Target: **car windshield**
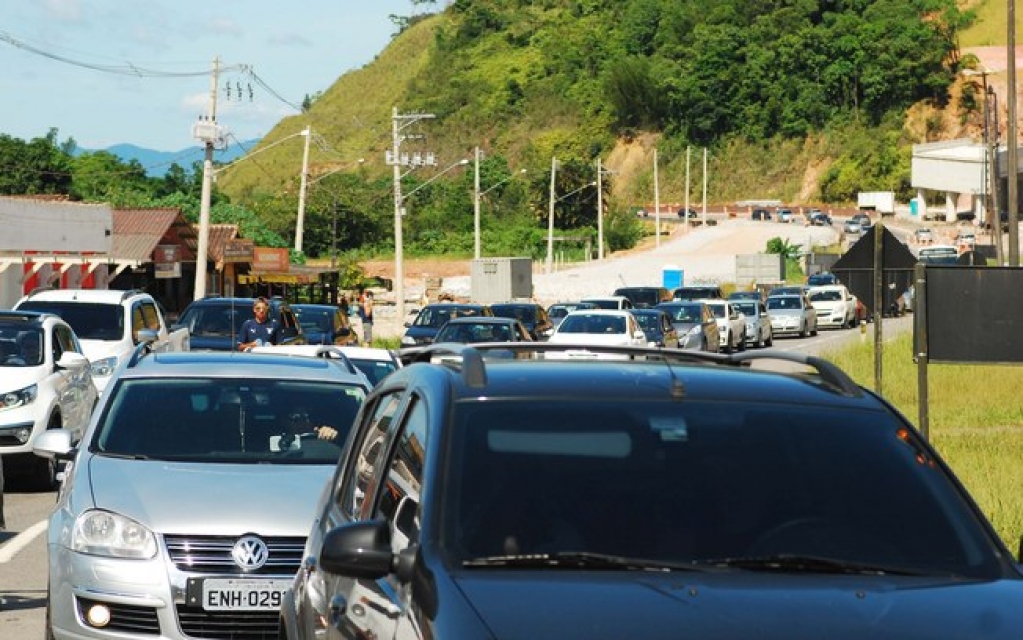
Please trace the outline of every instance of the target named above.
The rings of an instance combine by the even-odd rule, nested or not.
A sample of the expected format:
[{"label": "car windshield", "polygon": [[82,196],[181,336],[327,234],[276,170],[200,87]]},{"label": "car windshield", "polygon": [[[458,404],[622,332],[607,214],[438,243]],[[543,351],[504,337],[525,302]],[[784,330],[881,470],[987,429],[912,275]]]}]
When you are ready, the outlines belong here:
[{"label": "car windshield", "polygon": [[769,297],[767,301],[767,306],[769,310],[797,310],[802,308],[802,303],[800,298],[796,296],[778,296],[774,297]]},{"label": "car windshield", "polygon": [[332,309],[328,308],[321,309],[308,307],[294,306],[293,309],[304,333],[330,333],[333,328],[334,313]]},{"label": "car windshield", "polygon": [[254,318],[253,305],[249,302],[235,304],[218,302],[214,303],[200,304],[189,307],[179,320],[180,325],[188,327],[191,335],[200,336],[236,336],[245,320]]},{"label": "car windshield", "polygon": [[[336,464],[348,430],[365,397],[365,390],[359,385],[288,380],[169,378],[152,379],[125,379],[112,392],[112,400],[101,417],[89,449],[97,454],[120,457],[197,462],[224,462],[256,464]],[[315,427],[331,426],[339,433],[331,441],[316,436]]]},{"label": "car windshield", "polygon": [[696,304],[690,305],[666,305],[662,308],[668,313],[670,318],[673,323],[697,323],[702,321],[702,309],[700,305]]},{"label": "car windshield", "polygon": [[597,308],[613,310],[621,308],[618,299],[590,299],[586,301],[592,304]]},{"label": "car windshield", "polygon": [[43,331],[37,327],[27,326],[21,323],[11,324],[0,323],[0,366],[7,367],[28,367],[41,365],[43,361]]},{"label": "car windshield", "polygon": [[747,316],[751,316],[752,317],[757,315],[757,304],[750,302],[738,302],[734,304],[735,308],[742,313]]},{"label": "car windshield", "polygon": [[566,317],[559,326],[557,332],[564,333],[596,334],[615,333],[624,334],[626,330],[626,319],[616,315],[606,315],[577,312]]},{"label": "car windshield", "polygon": [[831,404],[770,406],[723,401],[642,401],[625,394],[618,398],[586,398],[580,401],[482,398],[464,399],[455,406],[446,440],[452,458],[445,462],[445,479],[433,501],[441,510],[441,548],[454,563],[494,567],[480,558],[535,557],[529,554],[587,553],[697,565],[732,558],[813,557],[944,576],[996,577],[1003,574],[998,559],[991,551],[991,539],[972,508],[910,430],[892,414],[879,411],[835,410]]},{"label": "car windshield", "polygon": [[643,313],[635,313],[634,315],[638,323],[643,330],[659,332],[661,330],[662,326],[659,314]]},{"label": "car windshield", "polygon": [[819,302],[824,301],[840,301],[842,298],[840,291],[826,290],[822,291],[811,292],[809,296],[811,301]]},{"label": "car windshield", "polygon": [[114,304],[31,300],[27,300],[19,305],[19,309],[52,313],[58,315],[71,326],[77,336],[81,339],[111,341],[120,341],[124,336],[125,330],[122,306]]},{"label": "car windshield", "polygon": [[366,376],[373,385],[377,385],[381,381],[389,374],[396,370],[397,366],[393,361],[389,361],[349,357],[350,361]]},{"label": "car windshield", "polygon": [[436,342],[457,342],[461,343],[484,342],[499,342],[514,341],[515,339],[510,327],[506,324],[494,323],[480,323],[448,322],[438,332],[435,339]]},{"label": "car windshield", "polygon": [[417,327],[440,328],[451,319],[457,317],[478,316],[482,315],[481,311],[475,307],[461,306],[451,306],[429,307],[424,307],[417,316],[412,325]]},{"label": "car windshield", "polygon": [[537,312],[535,307],[526,305],[490,305],[495,316],[517,319],[528,325],[533,325],[536,321]]},{"label": "car windshield", "polygon": [[718,304],[709,304],[708,306],[712,312],[714,316],[718,318],[722,318],[726,317],[726,309],[724,305]]}]

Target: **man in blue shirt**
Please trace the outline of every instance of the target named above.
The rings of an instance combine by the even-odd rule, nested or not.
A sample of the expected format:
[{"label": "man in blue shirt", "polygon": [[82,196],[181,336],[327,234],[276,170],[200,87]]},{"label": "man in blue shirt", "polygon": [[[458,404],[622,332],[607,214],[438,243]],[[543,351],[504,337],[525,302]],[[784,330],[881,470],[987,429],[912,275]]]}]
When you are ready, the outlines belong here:
[{"label": "man in blue shirt", "polygon": [[273,321],[268,319],[269,304],[265,298],[259,297],[256,301],[253,308],[255,318],[246,320],[241,326],[237,339],[237,347],[239,351],[247,351],[256,346],[278,344],[278,327]]}]

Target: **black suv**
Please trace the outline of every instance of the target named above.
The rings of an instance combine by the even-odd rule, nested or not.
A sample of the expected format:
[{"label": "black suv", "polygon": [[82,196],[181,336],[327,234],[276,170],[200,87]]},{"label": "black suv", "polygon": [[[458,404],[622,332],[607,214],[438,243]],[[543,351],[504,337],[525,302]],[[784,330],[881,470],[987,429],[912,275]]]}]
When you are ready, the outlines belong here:
[{"label": "black suv", "polygon": [[[986,637],[1017,638],[1023,625],[1023,572],[981,511],[942,459],[903,415],[826,360],[787,352],[722,355],[641,347],[588,348],[619,359],[515,359],[508,352],[548,353],[564,345],[524,343],[476,347],[434,344],[375,388],[363,405],[335,475],[325,488],[292,587],[284,594],[281,612],[284,637],[549,638],[588,638],[670,638],[683,629],[693,637],[744,638]],[[743,366],[754,360],[779,359],[809,371],[783,373]]]},{"label": "black suv", "polygon": [[[190,348],[195,351],[232,351],[236,349],[238,333],[244,321],[254,317],[253,308],[256,298],[207,297],[192,302],[184,310],[174,328],[187,327],[191,333]],[[307,341],[300,324],[289,303],[282,298],[275,297],[267,299],[269,305],[268,320],[279,326],[279,344],[305,344]]]},{"label": "black suv", "polygon": [[490,305],[492,311],[495,316],[520,320],[534,340],[547,340],[553,332],[554,325],[545,308],[541,304],[530,302],[509,302],[505,303],[498,303]]},{"label": "black suv", "polygon": [[635,286],[633,287],[621,287],[615,290],[613,295],[627,297],[632,303],[634,308],[651,308],[663,302],[671,301],[672,296],[666,287],[648,286]]}]

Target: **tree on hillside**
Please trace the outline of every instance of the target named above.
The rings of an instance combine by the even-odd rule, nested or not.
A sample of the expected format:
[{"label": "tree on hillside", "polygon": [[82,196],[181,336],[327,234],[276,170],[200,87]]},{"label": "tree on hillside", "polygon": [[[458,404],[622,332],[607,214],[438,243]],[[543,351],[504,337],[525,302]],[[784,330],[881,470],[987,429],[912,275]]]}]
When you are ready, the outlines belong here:
[{"label": "tree on hillside", "polygon": [[57,145],[57,129],[51,129],[46,136],[26,142],[5,134],[0,134],[0,194],[9,195],[37,195],[52,194],[65,195],[69,193],[72,179],[71,157]]}]

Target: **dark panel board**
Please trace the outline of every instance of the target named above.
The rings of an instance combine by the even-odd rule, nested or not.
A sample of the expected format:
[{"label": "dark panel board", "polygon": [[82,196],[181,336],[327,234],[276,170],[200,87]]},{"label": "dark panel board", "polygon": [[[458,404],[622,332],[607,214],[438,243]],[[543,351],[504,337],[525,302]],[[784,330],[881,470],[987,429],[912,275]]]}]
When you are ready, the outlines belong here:
[{"label": "dark panel board", "polygon": [[926,353],[929,362],[988,363],[1023,363],[1023,296],[1019,295],[1023,288],[1023,267],[982,267],[929,265],[925,269],[924,334],[916,327],[913,335],[917,353]]}]

